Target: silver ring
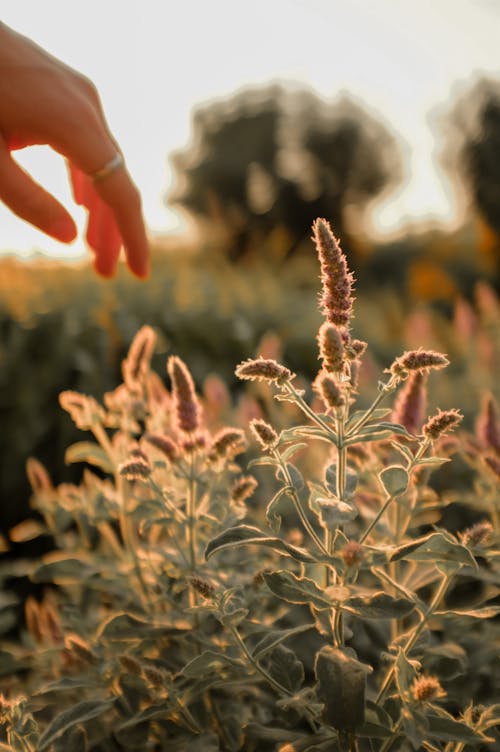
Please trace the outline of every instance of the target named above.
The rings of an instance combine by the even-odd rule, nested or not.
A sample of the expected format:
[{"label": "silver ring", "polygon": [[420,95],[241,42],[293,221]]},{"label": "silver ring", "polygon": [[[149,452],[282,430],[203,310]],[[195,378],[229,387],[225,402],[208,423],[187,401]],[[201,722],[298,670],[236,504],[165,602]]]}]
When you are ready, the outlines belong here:
[{"label": "silver ring", "polygon": [[118,151],[102,168],[90,175],[94,183],[102,181],[119,169],[124,166],[124,160],[122,154]]}]

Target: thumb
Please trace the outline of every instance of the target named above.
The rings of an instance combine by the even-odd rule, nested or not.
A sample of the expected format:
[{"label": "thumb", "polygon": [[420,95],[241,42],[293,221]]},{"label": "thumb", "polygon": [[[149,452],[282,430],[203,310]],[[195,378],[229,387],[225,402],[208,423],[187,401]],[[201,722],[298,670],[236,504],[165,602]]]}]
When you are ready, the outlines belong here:
[{"label": "thumb", "polygon": [[2,136],[0,134],[0,200],[6,205],[17,215],[50,236],[60,241],[68,243],[75,239],[77,231],[74,221],[64,207],[49,193],[29,176],[12,157]]}]

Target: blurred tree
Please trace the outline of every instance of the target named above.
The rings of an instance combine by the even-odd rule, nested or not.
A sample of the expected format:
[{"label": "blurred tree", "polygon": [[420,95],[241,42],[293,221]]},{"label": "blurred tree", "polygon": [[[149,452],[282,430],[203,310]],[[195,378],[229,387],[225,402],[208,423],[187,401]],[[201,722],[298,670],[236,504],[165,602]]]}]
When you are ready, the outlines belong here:
[{"label": "blurred tree", "polygon": [[500,81],[486,78],[481,78],[471,85],[456,99],[446,118],[446,126],[447,145],[443,153],[443,162],[448,171],[459,178],[474,207],[496,235],[497,245],[500,238]]},{"label": "blurred tree", "polygon": [[178,183],[169,197],[170,201],[185,208],[204,226],[222,228],[236,258],[255,245],[255,240],[281,229],[287,254],[293,252],[308,235],[313,220],[318,216],[327,216],[344,240],[349,233],[349,217],[360,218],[369,201],[401,177],[400,158],[394,137],[361,107],[345,96],[330,104],[309,90],[293,90],[276,85],[257,89],[245,90],[226,100],[214,102],[200,108],[194,113],[192,145],[173,155],[172,160]]}]

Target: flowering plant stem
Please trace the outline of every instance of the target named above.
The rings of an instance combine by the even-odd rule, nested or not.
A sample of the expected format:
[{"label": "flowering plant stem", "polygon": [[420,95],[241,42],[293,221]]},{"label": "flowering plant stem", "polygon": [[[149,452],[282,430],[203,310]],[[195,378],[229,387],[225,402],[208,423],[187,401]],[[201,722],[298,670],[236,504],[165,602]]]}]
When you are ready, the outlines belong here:
[{"label": "flowering plant stem", "polygon": [[[438,607],[451,581],[452,575],[445,573],[436,591],[427,611],[422,617],[420,622],[418,623],[409,637],[403,649],[404,653],[408,654],[415,644],[423,631],[429,619]],[[375,702],[378,704],[383,701],[394,677],[395,671],[395,665],[391,665],[385,676]]]},{"label": "flowering plant stem", "polygon": [[305,512],[302,507],[299,497],[293,485],[293,482],[285,462],[283,462],[281,455],[276,449],[272,451],[273,456],[277,461],[279,463],[280,469],[287,484],[287,491],[291,498],[295,509],[303,525],[319,549],[323,554],[328,555],[329,553],[327,549],[319,537],[310,523]]}]

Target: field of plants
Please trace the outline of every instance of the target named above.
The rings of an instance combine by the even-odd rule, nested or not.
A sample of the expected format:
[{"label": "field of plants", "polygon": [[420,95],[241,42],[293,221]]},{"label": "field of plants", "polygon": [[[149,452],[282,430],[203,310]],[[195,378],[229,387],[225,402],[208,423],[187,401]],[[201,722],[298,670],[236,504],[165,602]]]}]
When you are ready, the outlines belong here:
[{"label": "field of plants", "polygon": [[157,251],[147,289],[124,276],[101,284],[87,270],[3,261],[1,300],[2,526],[0,573],[0,750],[67,752],[137,750],[221,752],[351,752],[496,750],[500,744],[499,584],[500,436],[500,301],[480,271],[463,279],[445,266],[394,256],[392,264],[351,251],[347,259],[326,220],[317,219],[304,251],[284,261],[269,252],[231,264],[215,253]]}]

